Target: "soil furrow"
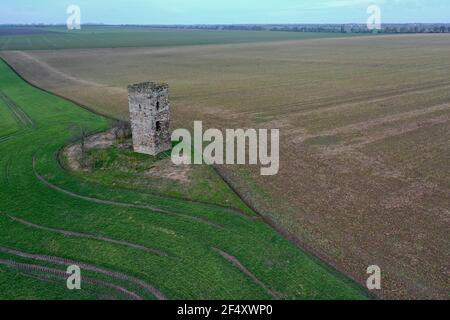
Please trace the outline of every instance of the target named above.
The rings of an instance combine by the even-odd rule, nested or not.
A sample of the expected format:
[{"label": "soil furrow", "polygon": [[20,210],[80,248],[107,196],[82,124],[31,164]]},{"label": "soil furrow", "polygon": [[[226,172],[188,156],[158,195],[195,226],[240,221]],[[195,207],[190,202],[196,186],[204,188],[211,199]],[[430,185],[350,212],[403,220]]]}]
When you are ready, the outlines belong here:
[{"label": "soil furrow", "polygon": [[[431,82],[431,83],[409,88],[399,89],[395,89],[388,91],[372,94],[374,93],[349,98],[339,99],[322,98],[311,101],[304,101],[294,102],[287,104],[273,105],[271,109],[278,110],[282,109],[284,113],[289,114],[290,118],[293,114],[292,112],[303,114],[310,111],[315,112],[323,111],[323,109],[329,107],[338,108],[339,106],[352,104],[376,102],[382,100],[390,99],[408,94],[425,92],[427,91],[446,88],[450,86],[450,82]],[[269,111],[265,115],[272,115]]]},{"label": "soil furrow", "polygon": [[65,266],[76,265],[80,268],[99,273],[112,277],[116,279],[127,281],[135,284],[149,292],[159,300],[165,300],[167,299],[164,294],[154,287],[142,280],[138,278],[131,276],[118,272],[88,264],[78,261],[71,260],[63,258],[43,255],[37,254],[33,254],[20,251],[0,246],[0,252],[9,254],[25,258],[52,263]]}]

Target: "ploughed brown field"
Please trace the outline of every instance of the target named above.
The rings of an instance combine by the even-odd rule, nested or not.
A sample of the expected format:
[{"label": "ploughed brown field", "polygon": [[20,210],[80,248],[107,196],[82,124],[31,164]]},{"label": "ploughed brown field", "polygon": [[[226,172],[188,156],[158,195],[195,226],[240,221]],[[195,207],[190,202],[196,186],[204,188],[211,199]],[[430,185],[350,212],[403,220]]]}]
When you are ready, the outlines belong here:
[{"label": "ploughed brown field", "polygon": [[124,118],[128,115],[126,85],[142,81],[162,81],[170,83],[174,127],[191,127],[194,120],[203,120],[208,127],[229,128],[281,128],[281,171],[276,177],[260,177],[258,167],[223,167],[224,173],[238,190],[253,206],[305,246],[345,273],[365,284],[367,266],[379,264],[383,273],[383,289],[377,294],[383,298],[448,298],[450,290],[450,64],[450,35],[402,35],[394,36],[364,37],[165,48],[86,49],[49,51],[1,52],[1,56],[29,81],[41,87],[74,100],[102,113]]}]

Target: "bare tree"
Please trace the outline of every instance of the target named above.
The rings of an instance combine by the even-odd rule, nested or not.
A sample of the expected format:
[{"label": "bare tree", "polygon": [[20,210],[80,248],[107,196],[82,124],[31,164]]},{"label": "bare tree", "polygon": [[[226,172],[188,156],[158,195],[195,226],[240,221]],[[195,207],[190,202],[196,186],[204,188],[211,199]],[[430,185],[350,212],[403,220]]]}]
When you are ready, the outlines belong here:
[{"label": "bare tree", "polygon": [[131,137],[132,133],[131,132],[131,126],[129,122],[122,120],[115,120],[113,124],[114,132],[115,136],[118,141],[122,141],[126,139]]},{"label": "bare tree", "polygon": [[85,145],[86,137],[86,132],[84,128],[80,127],[80,153],[81,151],[80,158],[80,163],[82,168],[86,168],[86,149]]}]

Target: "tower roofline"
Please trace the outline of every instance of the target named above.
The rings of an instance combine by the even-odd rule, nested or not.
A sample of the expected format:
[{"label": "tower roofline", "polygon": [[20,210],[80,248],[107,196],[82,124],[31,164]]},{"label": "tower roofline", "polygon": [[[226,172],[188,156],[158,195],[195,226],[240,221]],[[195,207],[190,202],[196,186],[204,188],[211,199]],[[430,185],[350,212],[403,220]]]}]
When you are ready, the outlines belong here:
[{"label": "tower roofline", "polygon": [[161,91],[165,90],[169,88],[169,86],[167,83],[157,82],[144,82],[140,83],[131,85],[128,86],[128,91],[131,92],[136,92]]}]

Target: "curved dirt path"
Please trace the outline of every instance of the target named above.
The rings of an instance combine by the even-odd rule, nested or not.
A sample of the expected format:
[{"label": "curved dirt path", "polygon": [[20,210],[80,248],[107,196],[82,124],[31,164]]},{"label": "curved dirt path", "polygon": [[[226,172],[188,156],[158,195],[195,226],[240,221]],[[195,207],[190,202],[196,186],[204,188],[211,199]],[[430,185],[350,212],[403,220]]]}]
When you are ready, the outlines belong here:
[{"label": "curved dirt path", "polygon": [[225,259],[230,262],[242,272],[249,277],[258,285],[262,288],[271,296],[275,299],[277,299],[277,300],[281,298],[280,294],[273,290],[268,287],[261,281],[250,271],[235,257],[221,250],[216,248],[211,248],[218,253]]},{"label": "curved dirt path", "polygon": [[163,293],[151,285],[141,279],[118,272],[77,261],[66,259],[64,258],[28,253],[0,246],[0,252],[24,258],[47,262],[65,266],[76,265],[83,269],[106,275],[116,279],[130,282],[144,289],[155,297],[159,300],[168,300]]},{"label": "curved dirt path", "polygon": [[224,229],[224,227],[206,219],[200,218],[179,213],[176,213],[160,209],[155,207],[142,205],[138,205],[120,202],[99,199],[80,195],[67,190],[61,188],[49,182],[38,173],[35,167],[35,157],[33,157],[33,170],[36,177],[41,182],[48,187],[56,191],[63,193],[72,197],[78,198],[86,201],[95,203],[99,204],[103,204],[122,207],[141,209],[174,216],[209,225],[210,226],[221,229]]},{"label": "curved dirt path", "polygon": [[121,240],[117,240],[101,236],[97,236],[89,234],[71,231],[59,229],[51,228],[35,224],[30,222],[10,215],[5,215],[10,219],[23,225],[33,228],[60,234],[70,237],[75,237],[89,239],[117,244],[144,251],[150,253],[156,254],[160,256],[167,257],[170,255],[166,253],[157,249],[150,248],[140,245]]},{"label": "curved dirt path", "polygon": [[[42,273],[47,275],[51,275],[66,280],[68,276],[68,274],[62,270],[49,268],[38,265],[20,263],[10,260],[0,259],[0,264],[10,268],[22,270]],[[127,297],[132,300],[143,300],[140,296],[135,293],[128,290],[123,287],[107,282],[100,280],[90,278],[83,276],[82,279],[83,283],[87,283],[94,286],[110,289],[115,291]]]}]

